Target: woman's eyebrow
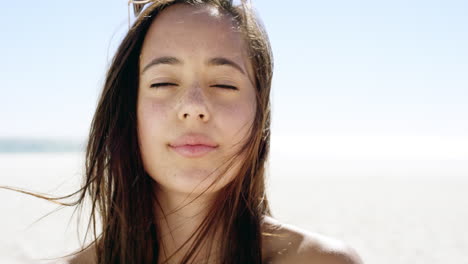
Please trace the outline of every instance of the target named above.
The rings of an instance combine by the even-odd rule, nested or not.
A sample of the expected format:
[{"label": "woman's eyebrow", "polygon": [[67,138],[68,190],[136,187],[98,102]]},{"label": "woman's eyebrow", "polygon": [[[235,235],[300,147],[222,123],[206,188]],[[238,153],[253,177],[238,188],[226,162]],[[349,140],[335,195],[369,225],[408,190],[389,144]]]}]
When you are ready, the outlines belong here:
[{"label": "woman's eyebrow", "polygon": [[141,73],[143,74],[147,69],[153,66],[161,64],[165,64],[174,65],[183,64],[181,60],[177,59],[176,57],[164,56],[163,57],[159,57],[152,60],[144,67]]},{"label": "woman's eyebrow", "polygon": [[[143,69],[141,73],[143,74],[147,69],[153,66],[162,64],[173,65],[179,65],[183,64],[183,61],[175,57],[169,56],[164,56],[162,57],[158,57],[150,61]],[[225,65],[230,66],[234,68],[240,72],[245,75],[245,72],[242,67],[233,61],[224,57],[217,57],[209,59],[206,63],[207,65],[214,66],[218,66]]]},{"label": "woman's eyebrow", "polygon": [[227,65],[232,67],[236,69],[245,75],[245,73],[241,66],[240,66],[236,63],[233,61],[223,57],[216,57],[209,60],[208,60],[207,64],[213,66]]}]

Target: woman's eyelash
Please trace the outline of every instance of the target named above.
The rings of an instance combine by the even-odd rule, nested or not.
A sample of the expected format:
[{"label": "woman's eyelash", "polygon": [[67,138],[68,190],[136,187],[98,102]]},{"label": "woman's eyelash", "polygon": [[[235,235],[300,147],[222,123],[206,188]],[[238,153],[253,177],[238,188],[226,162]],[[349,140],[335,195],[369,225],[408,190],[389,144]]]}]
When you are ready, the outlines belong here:
[{"label": "woman's eyelash", "polygon": [[150,87],[154,88],[159,87],[166,86],[177,85],[173,83],[163,82],[165,83],[155,83],[150,85]]},{"label": "woman's eyelash", "polygon": [[[154,88],[168,86],[174,86],[178,84],[173,83],[165,82],[163,83],[154,83],[149,86],[152,88]],[[218,84],[210,86],[213,87],[219,87],[225,89],[238,90],[238,88],[234,86],[230,85]]]},{"label": "woman's eyelash", "polygon": [[212,87],[218,87],[226,89],[237,90],[238,90],[238,88],[234,86],[221,84],[215,84],[217,85],[212,85]]}]

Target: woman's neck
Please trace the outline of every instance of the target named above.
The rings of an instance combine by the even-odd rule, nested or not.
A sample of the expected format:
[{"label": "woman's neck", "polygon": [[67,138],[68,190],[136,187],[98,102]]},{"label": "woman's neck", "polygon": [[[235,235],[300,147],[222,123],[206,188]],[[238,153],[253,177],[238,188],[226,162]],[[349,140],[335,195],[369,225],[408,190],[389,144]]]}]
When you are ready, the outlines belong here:
[{"label": "woman's neck", "polygon": [[[210,194],[202,195],[198,197],[194,194],[191,195],[161,190],[156,191],[157,202],[155,205],[155,211],[156,221],[159,231],[159,251],[160,261],[165,259],[173,254],[180,248],[182,248],[170,259],[169,263],[179,263],[190,248],[196,237],[194,235],[207,215],[214,199],[214,195]],[[211,255],[210,252],[209,244],[218,245],[213,241],[204,241],[201,247],[198,255],[201,259],[205,259],[207,255],[213,256],[216,249],[211,248]],[[208,239],[216,240],[212,236],[208,236]]]}]

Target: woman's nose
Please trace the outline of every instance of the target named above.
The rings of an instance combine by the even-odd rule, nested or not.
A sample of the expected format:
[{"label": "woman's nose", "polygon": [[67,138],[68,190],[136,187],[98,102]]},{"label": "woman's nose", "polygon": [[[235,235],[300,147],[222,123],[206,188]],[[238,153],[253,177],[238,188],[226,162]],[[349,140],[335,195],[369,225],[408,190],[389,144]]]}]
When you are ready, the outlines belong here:
[{"label": "woman's nose", "polygon": [[211,118],[208,111],[206,99],[204,97],[202,89],[199,85],[195,85],[192,87],[188,88],[188,90],[183,96],[179,110],[178,116],[180,120],[187,121],[189,120],[206,122]]}]

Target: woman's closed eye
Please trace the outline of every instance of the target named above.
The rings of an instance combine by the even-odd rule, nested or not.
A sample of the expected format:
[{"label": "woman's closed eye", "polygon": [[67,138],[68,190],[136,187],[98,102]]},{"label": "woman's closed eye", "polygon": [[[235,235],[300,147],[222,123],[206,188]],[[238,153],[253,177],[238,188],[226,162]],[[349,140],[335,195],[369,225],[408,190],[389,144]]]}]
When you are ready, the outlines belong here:
[{"label": "woman's closed eye", "polygon": [[161,82],[163,83],[155,83],[151,84],[150,88],[151,86],[151,88],[155,88],[167,86],[174,86],[178,84],[166,82]]},{"label": "woman's closed eye", "polygon": [[[162,82],[160,83],[154,83],[149,87],[154,88],[170,86],[177,86],[177,84],[168,82]],[[234,86],[230,85],[222,84],[216,84],[214,85],[209,86],[212,87],[217,87],[225,89],[234,90],[238,90],[238,88]]]},{"label": "woman's closed eye", "polygon": [[238,90],[238,88],[234,86],[230,85],[220,84],[216,84],[214,85],[209,86],[212,87],[217,87],[225,89],[236,90]]}]

